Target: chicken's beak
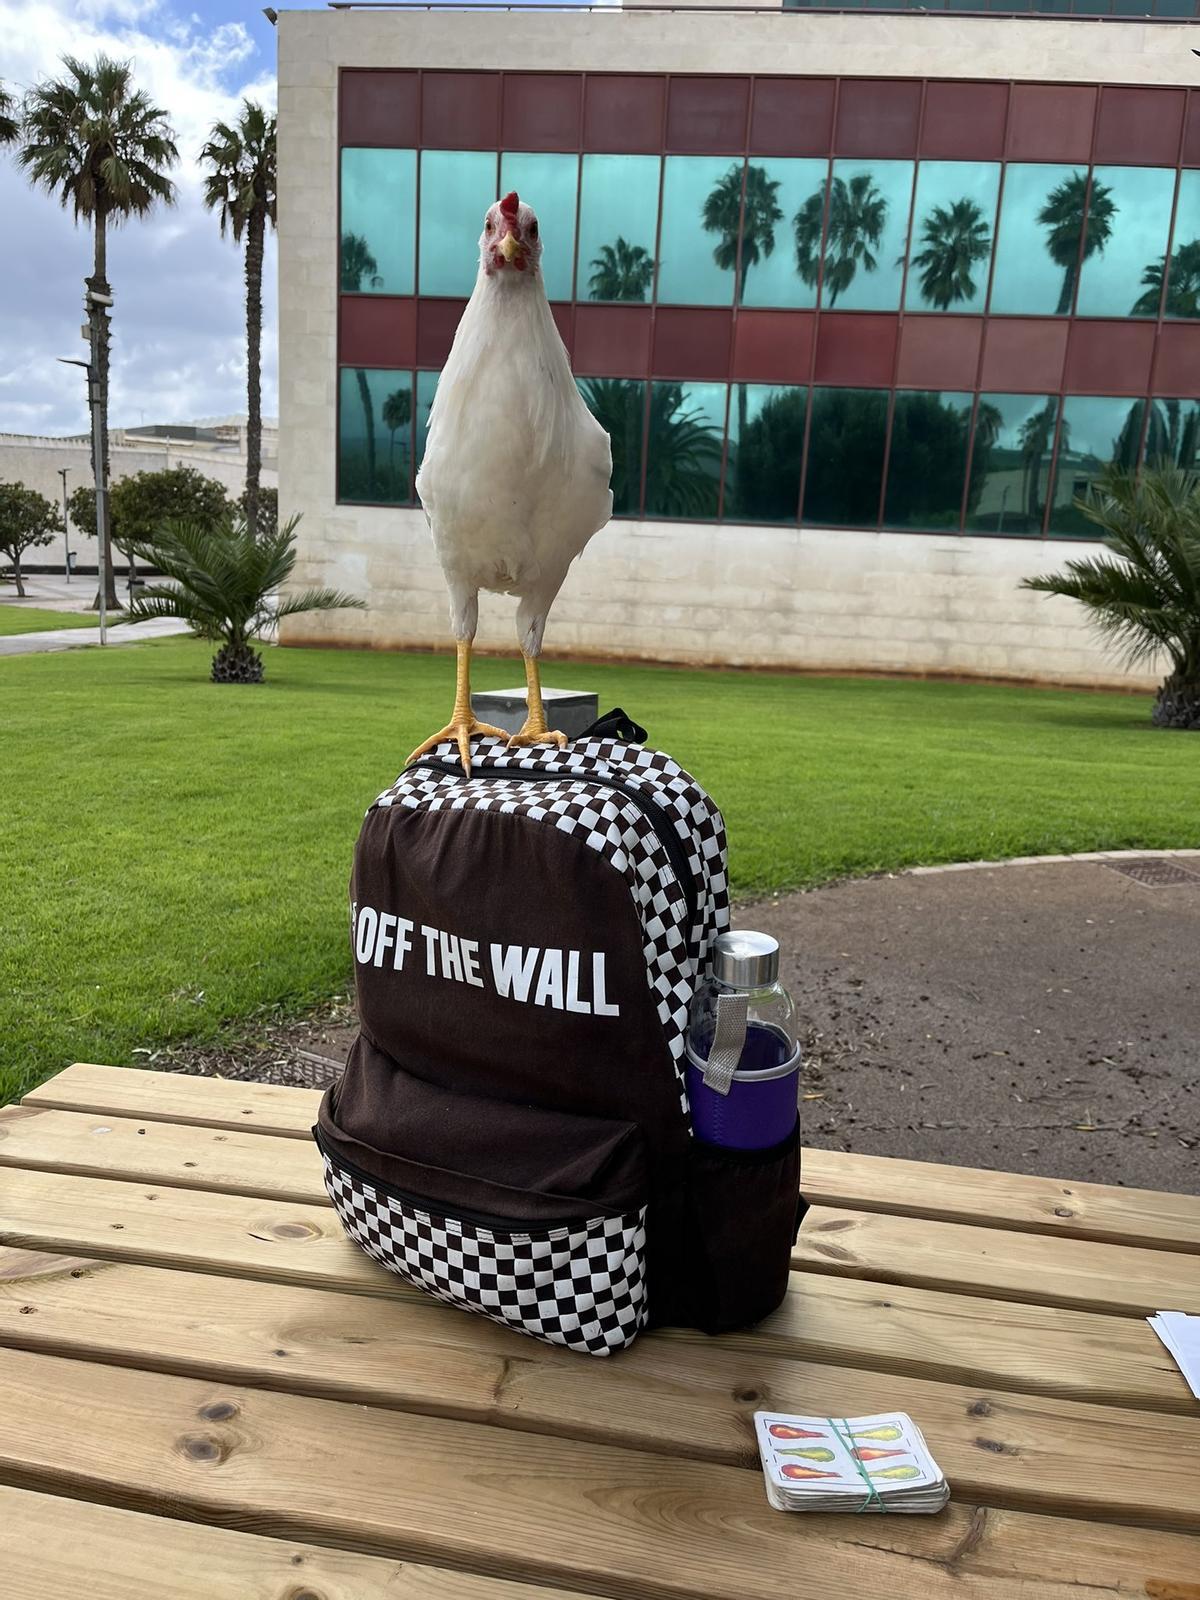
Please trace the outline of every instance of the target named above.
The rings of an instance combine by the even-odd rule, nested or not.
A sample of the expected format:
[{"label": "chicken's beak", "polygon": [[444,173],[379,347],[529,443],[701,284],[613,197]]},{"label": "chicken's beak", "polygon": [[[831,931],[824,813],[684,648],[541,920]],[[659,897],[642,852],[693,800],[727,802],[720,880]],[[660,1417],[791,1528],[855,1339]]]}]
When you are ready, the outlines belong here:
[{"label": "chicken's beak", "polygon": [[521,245],[512,232],[506,234],[499,247],[499,252],[507,263],[511,264],[514,257],[520,253]]}]

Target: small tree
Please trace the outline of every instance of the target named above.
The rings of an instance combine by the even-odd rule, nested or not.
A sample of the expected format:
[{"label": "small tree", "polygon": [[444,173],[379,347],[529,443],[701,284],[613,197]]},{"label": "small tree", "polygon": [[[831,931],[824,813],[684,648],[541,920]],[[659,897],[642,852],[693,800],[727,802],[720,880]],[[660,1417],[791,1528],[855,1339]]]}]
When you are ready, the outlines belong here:
[{"label": "small tree", "polygon": [[[210,523],[219,519],[231,508],[222,484],[187,466],[136,473],[116,482],[109,492],[110,539],[133,568],[135,552],[130,549],[131,541],[152,543],[163,526],[171,520],[192,519]],[[96,536],[95,492],[91,486],[81,485],[72,492],[68,504],[73,523],[87,538]]]},{"label": "small tree", "polygon": [[1173,669],[1158,690],[1152,715],[1155,726],[1200,731],[1200,481],[1195,474],[1169,467],[1143,470],[1141,476],[1111,467],[1074,504],[1101,531],[1108,555],[1068,560],[1065,572],[1025,580],[1021,587],[1075,599],[1088,608],[1090,619],[1104,638],[1120,648],[1129,667],[1164,653]]},{"label": "small tree", "polygon": [[54,505],[42,495],[18,483],[0,483],[0,553],[12,561],[17,596],[24,598],[26,593],[21,572],[21,559],[25,550],[48,544],[55,533],[63,530],[62,518]]},{"label": "small tree", "polygon": [[167,581],[145,587],[131,603],[127,619],[133,623],[163,616],[185,620],[199,636],[223,643],[212,662],[213,683],[259,683],[265,678],[262,657],[251,645],[286,616],[317,610],[344,608],[366,609],[362,600],[329,588],[309,589],[283,597],[279,596],[294,567],[296,517],[272,531],[251,529],[244,516],[228,512],[219,520],[207,523],[192,519],[168,523],[151,542],[133,541],[134,553],[163,573]]}]

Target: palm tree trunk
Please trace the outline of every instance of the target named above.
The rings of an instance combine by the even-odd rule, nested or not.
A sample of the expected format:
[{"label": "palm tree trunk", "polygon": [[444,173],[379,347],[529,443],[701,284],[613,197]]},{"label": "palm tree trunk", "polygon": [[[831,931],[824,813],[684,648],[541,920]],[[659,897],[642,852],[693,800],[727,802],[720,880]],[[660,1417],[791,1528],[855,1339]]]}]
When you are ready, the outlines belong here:
[{"label": "palm tree trunk", "polygon": [[376,487],[376,448],[374,414],[369,385],[364,369],[356,369],[357,382],[365,421],[368,482],[368,492],[374,494]]},{"label": "palm tree trunk", "polygon": [[[97,387],[99,400],[102,480],[106,487],[110,479],[110,463],[108,413],[109,339],[107,312],[103,306],[89,305],[89,315],[97,317],[99,326]],[[93,286],[101,292],[107,292],[106,263],[106,216],[102,207],[98,207],[95,213]],[[105,598],[107,608],[119,609],[113,566],[110,510],[104,533]],[[93,608],[99,611],[99,593]],[[95,485],[99,495],[100,485]]]},{"label": "palm tree trunk", "polygon": [[1077,263],[1073,261],[1065,267],[1063,284],[1060,294],[1057,310],[1057,314],[1068,315],[1071,311],[1077,272]]},{"label": "palm tree trunk", "polygon": [[258,534],[258,511],[261,465],[261,367],[262,277],[264,245],[264,213],[256,204],[249,218],[245,263],[247,359],[247,451],[245,505],[247,523],[254,535]]}]

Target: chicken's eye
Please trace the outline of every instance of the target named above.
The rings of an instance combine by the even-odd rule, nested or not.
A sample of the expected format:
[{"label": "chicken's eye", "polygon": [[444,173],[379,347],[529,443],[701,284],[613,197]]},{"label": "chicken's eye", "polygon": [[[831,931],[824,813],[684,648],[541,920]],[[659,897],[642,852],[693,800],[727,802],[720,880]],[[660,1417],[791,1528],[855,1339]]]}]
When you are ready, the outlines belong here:
[{"label": "chicken's eye", "polygon": [[536,239],[538,236],[538,224],[535,218],[530,224],[529,229],[529,237]]},{"label": "chicken's eye", "polygon": [[493,233],[494,224],[490,218],[485,221],[485,232],[489,234]]}]

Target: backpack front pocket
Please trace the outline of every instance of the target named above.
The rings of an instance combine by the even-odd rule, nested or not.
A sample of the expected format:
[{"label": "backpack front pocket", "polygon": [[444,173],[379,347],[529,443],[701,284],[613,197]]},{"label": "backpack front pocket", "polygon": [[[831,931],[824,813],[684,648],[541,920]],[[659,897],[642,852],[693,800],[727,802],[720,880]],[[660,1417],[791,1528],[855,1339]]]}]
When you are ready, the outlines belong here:
[{"label": "backpack front pocket", "polygon": [[[449,1093],[396,1070],[392,1085],[400,1115],[387,1140],[387,1155],[340,1129],[332,1090],[314,1132],[324,1160],[326,1187],[349,1235],[373,1258],[414,1285],[445,1301],[544,1340],[596,1355],[607,1355],[631,1342],[646,1320],[646,1215],[644,1161],[637,1127]],[[464,1148],[458,1169],[390,1153],[452,1147],[457,1123]],[[478,1132],[491,1126],[493,1136],[484,1148]],[[432,1118],[437,1120],[438,1140],[428,1137]]]}]

